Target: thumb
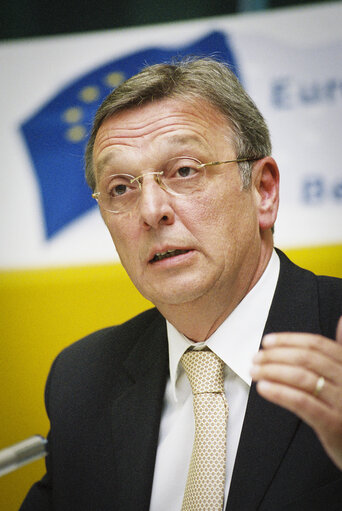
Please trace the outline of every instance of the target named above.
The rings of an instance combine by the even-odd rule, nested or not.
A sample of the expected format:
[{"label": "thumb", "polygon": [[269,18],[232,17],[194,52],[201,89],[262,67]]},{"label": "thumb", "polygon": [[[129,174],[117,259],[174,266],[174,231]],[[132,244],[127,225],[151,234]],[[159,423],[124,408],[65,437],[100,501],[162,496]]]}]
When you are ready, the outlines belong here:
[{"label": "thumb", "polygon": [[336,339],[338,343],[342,345],[342,316],[340,316],[337,326],[336,333]]}]

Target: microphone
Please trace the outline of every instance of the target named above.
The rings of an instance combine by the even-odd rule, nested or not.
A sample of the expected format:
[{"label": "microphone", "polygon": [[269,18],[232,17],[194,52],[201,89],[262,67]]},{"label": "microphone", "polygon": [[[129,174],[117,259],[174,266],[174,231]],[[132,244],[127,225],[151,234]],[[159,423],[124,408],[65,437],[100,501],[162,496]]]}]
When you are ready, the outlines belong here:
[{"label": "microphone", "polygon": [[0,477],[25,465],[46,456],[48,452],[47,450],[48,442],[45,438],[39,435],[35,435],[6,448],[0,450]]}]

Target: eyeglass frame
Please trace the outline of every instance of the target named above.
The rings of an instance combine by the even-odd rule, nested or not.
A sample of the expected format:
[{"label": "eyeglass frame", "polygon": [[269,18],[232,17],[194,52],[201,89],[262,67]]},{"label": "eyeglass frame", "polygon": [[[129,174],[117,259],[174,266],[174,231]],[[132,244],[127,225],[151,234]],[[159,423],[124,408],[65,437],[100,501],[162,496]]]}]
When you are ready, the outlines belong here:
[{"label": "eyeglass frame", "polygon": [[[142,180],[145,176],[152,175],[156,176],[155,180],[162,189],[168,193],[172,194],[172,190],[171,190],[157,177],[163,175],[164,171],[150,171],[135,177],[129,174],[117,174],[120,175],[124,175],[133,178],[128,182],[131,184],[136,181],[139,187],[140,192],[142,188]],[[218,161],[214,161],[206,163],[200,163],[197,168],[199,169],[204,168],[210,166],[214,166],[223,164],[236,163],[256,161],[261,159],[264,157],[258,157],[252,158],[246,157],[232,160]],[[101,192],[93,192],[91,196],[98,202]],[[114,214],[118,214],[123,212],[127,210],[119,211],[114,211],[106,209],[104,210]],[[186,158],[195,160],[200,161],[195,158],[187,156],[180,156],[179,159]],[[175,195],[183,195],[182,193],[178,193],[174,192]]]}]

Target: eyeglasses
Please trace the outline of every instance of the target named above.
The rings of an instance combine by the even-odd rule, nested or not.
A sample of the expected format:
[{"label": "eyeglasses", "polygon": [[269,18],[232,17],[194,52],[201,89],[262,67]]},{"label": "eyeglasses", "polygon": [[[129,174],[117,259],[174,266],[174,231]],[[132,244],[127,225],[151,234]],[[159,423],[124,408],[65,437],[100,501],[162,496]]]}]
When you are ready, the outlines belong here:
[{"label": "eyeglasses", "polygon": [[241,158],[233,160],[219,161],[215,161],[207,163],[202,163],[196,158],[185,156],[171,158],[163,166],[162,171],[155,171],[147,172],[136,177],[129,174],[114,174],[106,177],[100,181],[97,191],[91,195],[99,204],[102,209],[115,214],[125,212],[134,208],[139,199],[144,179],[148,176],[152,176],[157,184],[165,191],[173,195],[190,195],[205,189],[207,182],[206,168],[213,166],[225,164],[255,161],[261,158]]}]

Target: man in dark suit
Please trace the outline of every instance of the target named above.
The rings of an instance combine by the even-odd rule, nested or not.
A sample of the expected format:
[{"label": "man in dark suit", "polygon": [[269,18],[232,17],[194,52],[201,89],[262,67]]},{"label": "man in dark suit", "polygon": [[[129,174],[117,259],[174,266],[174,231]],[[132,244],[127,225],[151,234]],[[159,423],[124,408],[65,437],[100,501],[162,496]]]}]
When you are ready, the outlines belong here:
[{"label": "man in dark suit", "polygon": [[[115,89],[98,110],[86,153],[87,177],[122,262],[134,284],[156,307],[122,325],[96,332],[63,351],[53,364],[46,388],[46,404],[51,423],[46,476],[32,488],[20,509],[27,510],[144,510],[258,511],[342,509],[342,328],[335,334],[341,311],[342,285],[337,279],[318,277],[293,265],[281,252],[273,250],[273,227],[277,216],[279,175],[272,153],[267,126],[259,111],[226,66],[205,58],[176,64],[151,66]],[[190,351],[218,361],[223,388],[199,392],[218,396],[224,412],[229,407],[228,428],[224,419],[224,439],[217,449],[224,464],[213,462],[212,437],[216,443],[216,416],[198,446],[198,409],[193,413],[193,404],[198,398],[183,356]],[[194,372],[200,384],[208,377],[203,368]]]}]

